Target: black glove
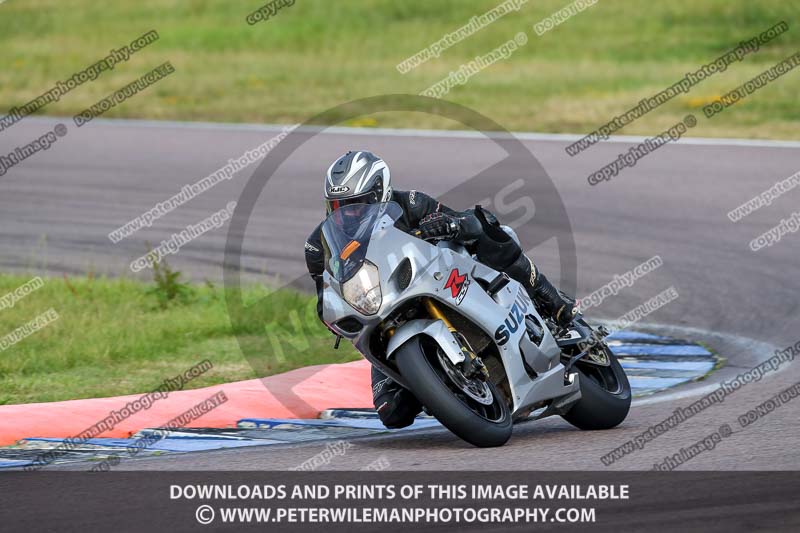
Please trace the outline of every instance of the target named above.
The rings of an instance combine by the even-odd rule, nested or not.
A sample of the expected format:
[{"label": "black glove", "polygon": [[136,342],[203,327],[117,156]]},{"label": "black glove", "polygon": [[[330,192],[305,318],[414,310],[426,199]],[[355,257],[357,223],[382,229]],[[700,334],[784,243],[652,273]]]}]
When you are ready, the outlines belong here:
[{"label": "black glove", "polygon": [[447,240],[456,238],[460,230],[460,226],[458,218],[441,212],[436,212],[426,216],[420,221],[419,228],[423,239],[438,239]]}]

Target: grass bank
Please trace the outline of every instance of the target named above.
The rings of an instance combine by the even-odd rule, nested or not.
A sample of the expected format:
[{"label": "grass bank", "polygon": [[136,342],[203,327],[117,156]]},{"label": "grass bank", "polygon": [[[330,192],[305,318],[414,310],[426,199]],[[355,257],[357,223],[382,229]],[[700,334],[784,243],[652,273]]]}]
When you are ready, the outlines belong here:
[{"label": "grass bank", "polygon": [[[52,308],[57,314],[57,319],[0,352],[0,404],[39,402],[141,393],[157,388],[164,379],[180,374],[204,359],[211,360],[213,368],[189,384],[189,389],[272,374],[307,365],[350,361],[360,356],[344,341],[337,352],[332,349],[332,336],[313,316],[314,303],[309,296],[285,290],[270,294],[262,287],[247,287],[242,295],[246,302],[267,302],[231,325],[223,288],[209,284],[185,286],[175,298],[165,299],[163,288],[128,279],[80,278],[42,278],[43,284],[11,306],[9,298],[1,299],[30,281],[34,276],[0,275],[0,339]],[[278,338],[289,342],[285,357],[273,357],[268,333],[276,322],[284,323],[289,316],[298,316],[303,324],[297,329],[281,327],[275,333]],[[242,355],[240,340],[256,355],[247,358]]]},{"label": "grass bank", "polygon": [[[173,63],[176,72],[130,100],[111,109],[105,116],[120,117],[246,122],[294,123],[345,101],[381,94],[421,92],[477,56],[485,54],[524,31],[529,43],[451,90],[446,98],[473,107],[510,129],[557,132],[588,132],[738,44],[783,20],[791,29],[758,51],[621,130],[620,134],[657,134],[718,96],[731,90],[800,49],[800,5],[782,0],[672,0],[664,3],[641,0],[601,0],[539,37],[533,25],[572,2],[565,0],[532,0],[404,75],[395,65],[499,4],[502,0],[402,0],[299,0],[262,22],[250,26],[244,18],[266,2],[259,0],[230,2],[219,0],[124,0],[109,3],[75,0],[68,2],[10,0],[0,5],[0,57],[0,113],[30,100],[143,33],[155,28],[161,39],[90,83],[85,83],[41,112],[53,115],[71,115],[86,108],[165,61]],[[800,139],[800,74],[792,72],[711,120],[701,120],[689,135]],[[358,126],[459,128],[457,124],[423,114],[383,114],[355,121]]]}]

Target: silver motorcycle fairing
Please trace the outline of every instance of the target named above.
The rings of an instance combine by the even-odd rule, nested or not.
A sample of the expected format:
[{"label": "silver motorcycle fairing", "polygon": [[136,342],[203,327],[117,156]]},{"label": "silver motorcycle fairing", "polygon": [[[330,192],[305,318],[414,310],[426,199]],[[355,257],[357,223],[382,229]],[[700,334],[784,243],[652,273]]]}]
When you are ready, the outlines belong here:
[{"label": "silver motorcycle fairing", "polygon": [[[342,298],[340,284],[325,271],[324,278],[323,319],[336,331],[352,341],[357,350],[380,369],[404,386],[409,385],[384,363],[406,341],[418,334],[426,334],[438,343],[451,361],[464,359],[459,348],[457,356],[453,349],[455,340],[441,321],[412,320],[399,327],[391,340],[386,354],[371,354],[369,341],[377,326],[404,302],[421,297],[433,298],[440,305],[449,306],[470,320],[494,341],[506,372],[511,393],[512,415],[524,414],[545,401],[577,394],[575,401],[580,398],[578,376],[574,375],[565,385],[564,368],[560,361],[560,350],[548,329],[543,327],[544,336],[538,346],[527,335],[523,317],[530,315],[543,324],[542,320],[522,285],[512,280],[493,297],[489,296],[477,281],[488,283],[500,273],[478,262],[457,244],[444,242],[434,245],[412,236],[394,227],[390,217],[384,217],[375,227],[365,258],[378,268],[383,299],[376,314],[368,316],[359,313]],[[400,289],[395,272],[406,258],[410,263],[412,271],[411,281],[405,290]],[[350,334],[336,326],[336,322],[349,317],[357,319],[364,326],[356,334]],[[454,298],[452,288],[446,288],[452,272],[465,277],[466,284]],[[532,378],[526,370],[523,359],[537,374]],[[507,332],[507,337],[497,338],[501,331]]]},{"label": "silver motorcycle fairing", "polygon": [[390,340],[387,347],[387,359],[390,359],[394,352],[407,341],[419,335],[425,335],[436,341],[450,361],[455,365],[462,363],[466,359],[459,344],[442,320],[424,320],[420,319],[411,321],[398,328]]}]

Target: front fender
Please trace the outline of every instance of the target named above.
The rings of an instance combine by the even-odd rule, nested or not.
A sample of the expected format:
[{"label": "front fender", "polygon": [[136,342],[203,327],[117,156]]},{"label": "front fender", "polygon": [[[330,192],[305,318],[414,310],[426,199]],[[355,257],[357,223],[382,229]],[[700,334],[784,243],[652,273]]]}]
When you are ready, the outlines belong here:
[{"label": "front fender", "polygon": [[408,322],[397,329],[391,338],[388,344],[386,356],[388,360],[396,350],[406,342],[412,338],[419,335],[426,335],[436,342],[454,365],[462,363],[465,358],[460,346],[445,324],[440,320],[421,319]]}]

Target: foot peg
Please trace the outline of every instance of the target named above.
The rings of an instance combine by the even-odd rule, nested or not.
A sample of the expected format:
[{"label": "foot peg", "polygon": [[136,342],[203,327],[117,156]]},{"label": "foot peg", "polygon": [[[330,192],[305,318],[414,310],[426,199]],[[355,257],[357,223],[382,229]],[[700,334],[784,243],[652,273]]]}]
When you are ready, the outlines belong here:
[{"label": "foot peg", "polygon": [[492,297],[493,297],[501,290],[510,282],[510,277],[506,273],[502,273],[499,275],[490,282],[486,289],[487,294]]}]

